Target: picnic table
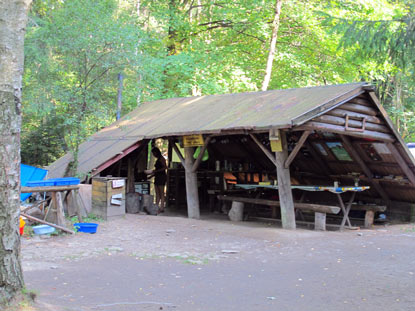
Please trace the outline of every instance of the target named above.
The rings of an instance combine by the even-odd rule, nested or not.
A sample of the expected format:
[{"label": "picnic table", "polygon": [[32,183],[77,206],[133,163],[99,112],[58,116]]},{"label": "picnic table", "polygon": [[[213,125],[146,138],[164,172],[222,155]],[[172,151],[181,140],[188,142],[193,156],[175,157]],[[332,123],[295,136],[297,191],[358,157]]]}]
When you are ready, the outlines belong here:
[{"label": "picnic table", "polygon": [[[327,191],[336,194],[341,209],[343,214],[343,218],[340,226],[340,230],[342,230],[347,222],[348,228],[353,228],[350,221],[349,216],[348,216],[355,198],[357,192],[362,192],[371,188],[368,186],[348,186],[344,187],[334,186],[296,185],[292,185],[290,189],[296,189],[306,191]],[[235,186],[242,189],[249,190],[254,190],[258,188],[264,188],[278,190],[278,185],[272,185],[250,184],[236,184]],[[346,206],[341,196],[344,192],[353,192]]]}]

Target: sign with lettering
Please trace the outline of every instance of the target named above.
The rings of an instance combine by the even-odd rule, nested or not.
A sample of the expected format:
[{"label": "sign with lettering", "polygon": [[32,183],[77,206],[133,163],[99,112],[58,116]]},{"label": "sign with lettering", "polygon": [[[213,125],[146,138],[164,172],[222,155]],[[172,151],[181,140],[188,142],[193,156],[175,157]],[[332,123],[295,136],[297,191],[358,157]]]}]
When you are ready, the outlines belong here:
[{"label": "sign with lettering", "polygon": [[124,186],[125,184],[125,180],[123,179],[119,179],[121,180],[113,180],[112,183],[112,188],[119,188]]},{"label": "sign with lettering", "polygon": [[114,205],[121,206],[123,197],[122,193],[118,194],[115,194],[111,196],[111,202],[110,200],[111,205]]},{"label": "sign with lettering", "polygon": [[189,135],[183,136],[183,143],[184,147],[194,147],[203,146],[204,144],[203,136],[200,134],[197,134],[193,135]]},{"label": "sign with lettering", "polygon": [[271,150],[274,152],[280,152],[283,150],[282,146],[282,142],[280,133],[278,129],[272,128],[271,128],[269,132],[269,141],[270,139]]}]

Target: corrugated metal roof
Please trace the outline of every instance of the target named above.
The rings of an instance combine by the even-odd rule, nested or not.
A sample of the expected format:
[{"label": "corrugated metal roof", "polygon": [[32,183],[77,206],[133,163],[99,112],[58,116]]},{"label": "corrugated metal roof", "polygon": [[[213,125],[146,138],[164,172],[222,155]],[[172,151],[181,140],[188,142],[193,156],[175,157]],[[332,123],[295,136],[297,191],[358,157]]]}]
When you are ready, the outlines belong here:
[{"label": "corrugated metal roof", "polygon": [[[200,133],[217,133],[222,131],[243,129],[252,130],[266,130],[270,128],[285,128],[301,124],[314,117],[354,96],[364,89],[365,83],[348,84],[305,88],[243,93],[167,99],[145,103],[118,121],[91,136],[80,147],[78,172],[85,174],[112,158],[136,142],[145,138],[152,138]],[[49,177],[62,177],[67,165],[71,159],[71,155],[66,155],[49,166]]]}]

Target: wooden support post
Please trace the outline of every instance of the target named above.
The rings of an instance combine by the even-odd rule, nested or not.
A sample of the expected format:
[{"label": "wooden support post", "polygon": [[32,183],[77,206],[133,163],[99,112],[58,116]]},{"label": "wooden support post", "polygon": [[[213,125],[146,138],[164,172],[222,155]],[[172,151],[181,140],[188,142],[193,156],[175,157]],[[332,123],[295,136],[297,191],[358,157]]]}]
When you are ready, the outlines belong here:
[{"label": "wooden support post", "polygon": [[320,230],[325,231],[326,229],[326,213],[323,213],[315,212],[315,224],[314,229],[316,230]]},{"label": "wooden support post", "polygon": [[290,154],[285,162],[284,168],[289,168],[290,165],[298,153],[308,137],[310,135],[311,131],[304,131],[302,135],[294,148]]},{"label": "wooden support post", "polygon": [[410,207],[410,223],[415,223],[415,205],[413,204],[411,204]]},{"label": "wooden support post", "polygon": [[233,221],[243,221],[244,204],[245,203],[233,201],[235,202],[232,202],[232,206],[231,209],[228,214],[230,220]]},{"label": "wooden support post", "polygon": [[385,201],[389,201],[389,197],[382,187],[381,186],[375,179],[374,181],[373,175],[369,168],[366,164],[362,159],[358,153],[353,147],[352,143],[348,137],[344,135],[340,135],[341,138],[343,142],[343,145],[346,150],[352,158],[355,162],[356,161],[363,171],[364,173],[368,178],[372,185],[378,193]]},{"label": "wooden support post", "polygon": [[289,168],[285,168],[285,163],[288,157],[286,135],[284,131],[280,132],[282,143],[283,151],[275,153],[275,161],[277,170],[278,184],[278,189],[281,207],[281,213],[282,227],[285,229],[296,229],[294,204],[293,199],[291,187],[290,174]]},{"label": "wooden support post", "polygon": [[79,192],[79,190],[73,190],[72,193],[72,197],[73,201],[76,205],[76,212],[79,222],[83,222],[83,217],[85,217],[87,216],[87,212],[86,207],[81,196]]},{"label": "wooden support post", "polygon": [[374,222],[374,218],[375,212],[372,210],[367,210],[365,214],[364,227],[366,228],[370,228],[372,227]]},{"label": "wooden support post", "polygon": [[271,218],[276,219],[278,214],[278,210],[276,206],[271,206]]},{"label": "wooden support post", "polygon": [[[65,217],[62,199],[61,193],[59,192],[55,192],[55,200],[56,204],[55,206],[57,210],[57,224],[60,226],[65,226]],[[53,193],[52,194],[53,196]]]},{"label": "wooden support post", "polygon": [[127,179],[127,193],[134,193],[134,165],[133,160],[130,156],[128,159]]},{"label": "wooden support post", "polygon": [[51,199],[47,207],[46,206],[46,210],[44,214],[43,220],[46,221],[46,220],[48,216],[50,211],[53,207],[54,206],[53,199]]},{"label": "wooden support post", "polygon": [[72,196],[73,198],[76,203],[75,202],[76,206],[76,213],[78,220],[78,222],[82,223],[83,221],[83,219],[81,209],[80,201],[78,197],[78,195],[80,194],[76,193]]},{"label": "wooden support post", "polygon": [[400,167],[409,180],[414,187],[415,185],[415,176],[411,169],[410,169],[408,165],[402,156],[399,151],[395,146],[395,145],[391,143],[387,143],[387,146],[390,151],[394,157]]},{"label": "wooden support post", "polygon": [[[184,164],[185,170],[186,191],[187,201],[188,217],[194,219],[199,219],[200,217],[199,201],[197,179],[197,174],[192,170],[194,163],[193,155],[194,155],[194,147],[185,147],[185,166]],[[175,150],[178,148],[176,146]]]}]

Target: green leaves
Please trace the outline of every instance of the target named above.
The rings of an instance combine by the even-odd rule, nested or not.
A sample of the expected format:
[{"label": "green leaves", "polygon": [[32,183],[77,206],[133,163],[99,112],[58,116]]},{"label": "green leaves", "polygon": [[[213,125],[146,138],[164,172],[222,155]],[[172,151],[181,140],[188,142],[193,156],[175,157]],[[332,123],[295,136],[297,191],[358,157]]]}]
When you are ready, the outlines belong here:
[{"label": "green leaves", "polygon": [[[116,108],[117,74],[122,72],[124,76],[123,101],[123,115],[144,101],[171,97],[252,91],[258,90],[263,79],[270,39],[275,0],[247,0],[229,1],[207,0],[192,1],[172,0],[140,0],[137,12],[137,1],[94,0],[39,0],[33,7],[26,38],[23,110],[24,161],[30,161],[30,155],[39,145],[50,151],[51,157],[38,159],[43,164],[59,156],[66,150],[76,150],[84,138],[114,121]],[[390,112],[396,120],[412,120],[409,103],[413,98],[415,82],[412,78],[414,54],[414,24],[411,1],[365,0],[308,1],[286,0],[283,5],[274,65],[269,89],[277,89],[352,82],[362,80],[374,81],[379,87],[386,107],[396,107]],[[59,142],[56,148],[40,142],[49,136]],[[403,95],[398,101],[396,96],[398,88]],[[412,130],[409,125],[404,127],[409,134]]]},{"label": "green leaves", "polygon": [[334,25],[332,31],[342,35],[339,47],[343,49],[352,49],[354,55],[363,61],[364,66],[361,75],[367,80],[371,80],[377,85],[379,96],[392,117],[401,134],[409,140],[415,139],[415,127],[413,122],[411,101],[415,93],[415,80],[413,76],[415,57],[415,17],[412,12],[413,5],[412,1],[390,1],[372,0],[371,4],[377,4],[378,10],[374,10],[375,5],[370,6],[366,5],[361,6],[362,10],[350,9],[346,10],[346,17],[338,18],[333,15],[325,18],[329,21]]}]

